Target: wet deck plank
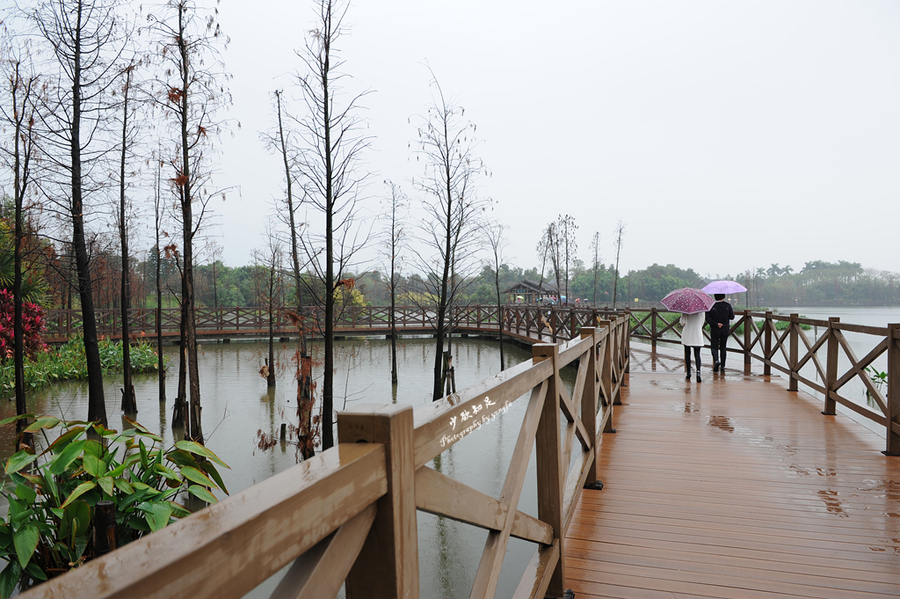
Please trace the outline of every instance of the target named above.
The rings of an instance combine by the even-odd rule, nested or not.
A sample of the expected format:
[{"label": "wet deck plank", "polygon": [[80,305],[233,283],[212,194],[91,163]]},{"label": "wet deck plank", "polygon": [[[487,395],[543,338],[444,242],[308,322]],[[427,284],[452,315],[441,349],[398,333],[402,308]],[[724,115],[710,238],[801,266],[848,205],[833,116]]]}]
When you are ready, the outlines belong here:
[{"label": "wet deck plank", "polygon": [[632,370],[616,418],[616,435],[604,435],[598,465],[603,491],[584,490],[567,536],[566,586],[574,590],[578,599],[598,597],[639,598],[879,598],[900,596],[900,457],[885,457],[883,439],[845,416],[822,416],[820,403],[808,394],[787,392],[783,379],[745,376],[731,370],[724,379],[704,369],[704,383],[685,382],[679,362],[668,359],[654,361],[639,353],[632,361]]}]

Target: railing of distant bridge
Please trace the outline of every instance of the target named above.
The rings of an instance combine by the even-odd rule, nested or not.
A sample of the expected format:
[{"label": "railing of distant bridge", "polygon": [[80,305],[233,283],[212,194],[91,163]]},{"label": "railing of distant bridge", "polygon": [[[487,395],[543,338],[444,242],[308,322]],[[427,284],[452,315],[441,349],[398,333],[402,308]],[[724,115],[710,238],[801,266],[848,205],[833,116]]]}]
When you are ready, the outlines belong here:
[{"label": "railing of distant bridge", "polygon": [[[510,536],[530,541],[537,547],[514,596],[520,598],[563,597],[564,537],[582,486],[596,480],[596,462],[600,436],[613,431],[613,413],[628,366],[628,316],[593,322],[580,321],[576,338],[561,344],[536,343],[530,359],[462,391],[421,408],[393,405],[364,407],[337,415],[339,445],[236,495],[24,593],[22,598],[72,596],[139,598],[184,596],[195,598],[240,597],[284,567],[291,564],[272,597],[332,598],[346,581],[347,598],[418,598],[417,509],[489,530],[470,596],[493,598]],[[427,466],[433,459],[502,413],[513,402],[526,401],[525,413],[500,497],[490,497]],[[536,455],[537,517],[520,512],[518,504],[532,450]],[[577,364],[577,374],[571,395],[560,379],[560,368]],[[571,318],[564,327],[577,328]],[[470,318],[487,318],[473,312]]]},{"label": "railing of distant bridge", "polygon": [[[745,372],[749,373],[753,359],[761,363],[764,375],[771,375],[773,369],[787,375],[789,391],[797,391],[799,382],[819,393],[824,399],[823,414],[834,415],[838,404],[884,427],[886,434],[886,455],[900,455],[900,324],[890,324],[885,327],[864,326],[840,322],[840,318],[832,317],[826,321],[801,317],[797,314],[783,315],[745,310],[736,314],[729,336],[735,343],[726,351],[742,355]],[[652,310],[632,313],[631,337],[650,341],[653,351],[660,343],[680,344],[680,332],[677,326],[679,314]],[[843,392],[848,383],[854,380],[859,381],[876,406],[874,410],[853,400]],[[844,333],[857,333],[867,337],[866,347],[872,347],[864,356],[858,357]],[[873,379],[873,367],[879,359],[886,364],[886,381]],[[817,339],[810,339],[804,326],[813,327],[820,333]],[[784,323],[780,331],[777,323]]]},{"label": "railing of distant bridge", "polygon": [[[616,312],[608,309],[578,309],[558,307],[476,305],[456,305],[451,309],[449,322],[452,330],[498,332],[501,314],[505,331],[525,337],[534,333],[553,342],[570,339],[580,327],[603,318],[615,316]],[[196,313],[196,328],[199,335],[267,335],[269,328],[268,311],[262,308],[231,307],[227,308],[197,308]],[[335,327],[338,332],[389,333],[390,308],[377,306],[346,306],[336,312]],[[129,311],[129,327],[132,335],[153,336],[158,318],[163,334],[170,337],[180,334],[180,308],[136,308]],[[81,311],[57,309],[46,311],[47,330],[45,336],[49,341],[60,342],[82,331]],[[394,312],[397,327],[406,332],[433,332],[437,308],[426,306],[405,306],[396,308]],[[113,309],[102,309],[94,311],[99,334],[111,338],[121,338],[121,312]],[[274,312],[274,332],[280,336],[299,334],[288,313],[297,309],[277,308]],[[323,312],[315,307],[305,307],[302,311],[305,332],[315,335],[324,328]]]}]

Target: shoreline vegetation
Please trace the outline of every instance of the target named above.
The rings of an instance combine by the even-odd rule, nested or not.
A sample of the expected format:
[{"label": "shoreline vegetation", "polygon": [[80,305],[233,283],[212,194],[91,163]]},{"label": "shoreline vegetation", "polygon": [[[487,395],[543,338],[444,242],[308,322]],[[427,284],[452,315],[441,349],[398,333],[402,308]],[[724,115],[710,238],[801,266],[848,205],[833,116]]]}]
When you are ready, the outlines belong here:
[{"label": "shoreline vegetation", "polygon": [[[34,358],[26,358],[24,362],[25,384],[29,390],[34,390],[55,382],[87,379],[87,368],[84,349],[84,343],[81,336],[71,338],[65,345],[34,353]],[[133,373],[150,373],[157,372],[157,353],[155,347],[142,338],[130,345],[130,360]],[[102,338],[99,343],[102,366],[104,376],[122,372],[123,368],[123,347],[121,342]],[[9,398],[15,395],[13,360],[0,361],[0,390],[3,398]]]}]

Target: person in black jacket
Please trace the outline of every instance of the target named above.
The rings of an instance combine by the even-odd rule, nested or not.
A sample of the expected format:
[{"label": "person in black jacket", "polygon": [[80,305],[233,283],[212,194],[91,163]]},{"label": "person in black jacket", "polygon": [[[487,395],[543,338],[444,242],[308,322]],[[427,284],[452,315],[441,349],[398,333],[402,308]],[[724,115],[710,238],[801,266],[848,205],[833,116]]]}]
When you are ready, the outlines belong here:
[{"label": "person in black jacket", "polygon": [[715,294],[714,298],[716,301],[707,313],[705,319],[710,327],[711,349],[713,364],[713,372],[719,372],[724,373],[726,354],[726,346],[729,333],[729,324],[735,317],[732,306],[724,300],[725,294]]}]

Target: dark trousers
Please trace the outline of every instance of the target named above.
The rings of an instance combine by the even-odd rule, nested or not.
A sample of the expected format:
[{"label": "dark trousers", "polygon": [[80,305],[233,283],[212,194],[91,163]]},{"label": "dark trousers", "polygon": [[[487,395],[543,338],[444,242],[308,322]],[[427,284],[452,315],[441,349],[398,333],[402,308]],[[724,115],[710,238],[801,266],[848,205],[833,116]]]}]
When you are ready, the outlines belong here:
[{"label": "dark trousers", "polygon": [[711,352],[714,365],[719,365],[723,370],[726,358],[726,346],[729,333],[729,327],[724,326],[721,328],[711,328]]},{"label": "dark trousers", "polygon": [[685,370],[687,375],[690,376],[691,372],[691,350],[693,350],[694,358],[698,375],[701,367],[700,350],[702,349],[698,346],[684,346],[684,352]]}]

